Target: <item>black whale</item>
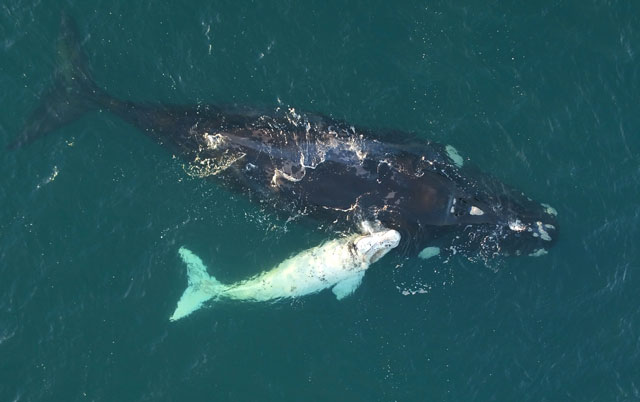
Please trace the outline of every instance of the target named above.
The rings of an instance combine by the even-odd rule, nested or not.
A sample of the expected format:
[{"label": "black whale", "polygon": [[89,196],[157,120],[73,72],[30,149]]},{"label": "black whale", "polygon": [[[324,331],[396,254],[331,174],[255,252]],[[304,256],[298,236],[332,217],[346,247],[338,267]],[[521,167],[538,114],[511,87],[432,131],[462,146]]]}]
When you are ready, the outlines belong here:
[{"label": "black whale", "polygon": [[68,18],[63,17],[58,49],[59,63],[54,84],[19,136],[9,147],[16,148],[60,127],[88,112],[97,109],[107,110],[127,121],[187,161],[193,174],[212,177],[235,191],[245,194],[253,200],[273,206],[284,214],[301,213],[343,229],[356,226],[362,220],[379,220],[382,225],[402,232],[404,249],[416,253],[428,246],[441,247],[443,251],[457,252],[489,258],[501,254],[543,254],[557,238],[557,225],[553,209],[533,201],[488,176],[457,166],[449,149],[441,145],[427,142],[409,143],[392,143],[384,140],[384,134],[359,128],[321,116],[305,114],[300,116],[292,110],[267,113],[210,106],[186,107],[136,103],[114,98],[98,87],[91,78],[74,29]]}]

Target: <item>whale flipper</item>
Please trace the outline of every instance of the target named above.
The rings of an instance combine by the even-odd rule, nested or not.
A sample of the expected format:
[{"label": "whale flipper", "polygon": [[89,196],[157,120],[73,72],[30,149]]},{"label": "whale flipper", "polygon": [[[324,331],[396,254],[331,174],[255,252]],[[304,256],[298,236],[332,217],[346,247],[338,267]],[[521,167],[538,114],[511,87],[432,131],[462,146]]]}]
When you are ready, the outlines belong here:
[{"label": "whale flipper", "polygon": [[201,307],[203,303],[215,297],[225,289],[225,286],[207,273],[207,268],[199,257],[189,250],[183,247],[179,248],[179,254],[183,261],[187,266],[188,282],[188,286],[178,302],[176,309],[170,319],[170,321],[175,321],[188,315]]},{"label": "whale flipper", "polygon": [[350,295],[358,288],[361,283],[365,273],[366,272],[362,271],[353,276],[338,283],[333,287],[332,292],[336,295],[337,300],[341,300],[345,297]]}]

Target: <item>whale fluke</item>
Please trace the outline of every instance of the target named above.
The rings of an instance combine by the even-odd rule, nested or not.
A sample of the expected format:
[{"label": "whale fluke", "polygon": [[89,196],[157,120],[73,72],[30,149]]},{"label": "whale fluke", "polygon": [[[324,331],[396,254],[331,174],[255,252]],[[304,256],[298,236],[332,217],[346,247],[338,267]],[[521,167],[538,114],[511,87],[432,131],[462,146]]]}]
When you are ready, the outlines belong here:
[{"label": "whale fluke", "polygon": [[81,48],[81,42],[75,25],[69,16],[63,12],[61,19],[60,33],[57,41],[56,60],[57,64],[55,68],[53,85],[45,92],[40,103],[29,117],[21,132],[6,148],[11,149],[16,149],[26,145],[41,137],[66,125],[90,111],[98,108],[100,103],[109,98],[104,91],[97,87],[89,73],[85,55]]},{"label": "whale fluke", "polygon": [[197,310],[207,301],[211,299],[224,290],[226,287],[207,273],[207,268],[199,257],[189,250],[183,247],[179,248],[179,254],[183,261],[187,266],[188,282],[188,286],[178,302],[176,309],[170,319],[170,321],[174,321],[184,317]]}]

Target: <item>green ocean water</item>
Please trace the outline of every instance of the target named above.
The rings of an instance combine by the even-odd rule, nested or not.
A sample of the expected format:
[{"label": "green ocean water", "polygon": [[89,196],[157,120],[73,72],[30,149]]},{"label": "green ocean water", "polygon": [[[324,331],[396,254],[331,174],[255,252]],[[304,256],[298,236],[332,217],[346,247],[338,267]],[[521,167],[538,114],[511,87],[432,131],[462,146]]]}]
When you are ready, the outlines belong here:
[{"label": "green ocean water", "polygon": [[[0,344],[0,401],[276,400],[405,401],[640,401],[640,153],[640,3],[633,1],[421,2],[321,1],[59,2],[6,0],[0,4]],[[168,319],[186,286],[185,268],[176,251],[184,245],[198,253],[221,281],[244,279],[326,239],[327,233],[302,219],[286,221],[211,182],[186,175],[183,162],[107,111],[92,113],[21,150],[6,150],[52,81],[60,16],[63,8],[76,20],[95,80],[111,94],[128,100],[182,104],[234,104],[322,113],[369,128],[390,128],[456,147],[469,163],[557,209],[561,236],[548,255],[537,258],[506,258],[489,266],[459,258],[423,261],[390,255],[373,266],[354,295],[338,303],[330,292],[278,304],[220,303],[173,324]]]}]

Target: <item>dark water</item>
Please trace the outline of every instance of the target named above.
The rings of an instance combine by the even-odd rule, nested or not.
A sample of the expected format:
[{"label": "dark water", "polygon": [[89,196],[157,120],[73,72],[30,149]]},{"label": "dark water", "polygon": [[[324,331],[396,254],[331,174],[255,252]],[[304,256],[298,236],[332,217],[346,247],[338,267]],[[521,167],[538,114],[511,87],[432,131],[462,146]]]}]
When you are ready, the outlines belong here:
[{"label": "dark water", "polygon": [[[276,305],[220,304],[173,324],[167,320],[186,285],[185,269],[176,252],[182,244],[198,252],[222,281],[240,280],[326,238],[304,222],[284,222],[211,183],[186,176],[181,162],[109,113],[93,113],[24,149],[0,153],[0,401],[255,400],[443,400],[620,401],[640,399],[640,249],[640,108],[640,3],[635,1],[427,2],[235,2],[96,1],[66,5],[80,29],[95,79],[112,94],[131,100],[182,103],[232,103],[320,112],[367,127],[399,129],[454,146],[473,164],[559,210],[561,238],[548,255],[537,258],[510,258],[491,268],[461,259],[402,262],[391,255],[372,267],[355,295],[338,303],[330,292]],[[6,0],[0,6],[0,144],[3,148],[13,139],[51,80],[60,11],[59,3]]]}]

